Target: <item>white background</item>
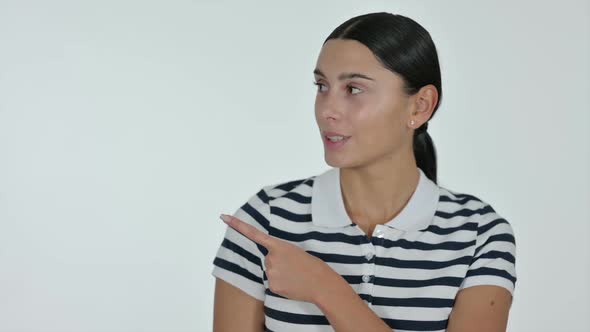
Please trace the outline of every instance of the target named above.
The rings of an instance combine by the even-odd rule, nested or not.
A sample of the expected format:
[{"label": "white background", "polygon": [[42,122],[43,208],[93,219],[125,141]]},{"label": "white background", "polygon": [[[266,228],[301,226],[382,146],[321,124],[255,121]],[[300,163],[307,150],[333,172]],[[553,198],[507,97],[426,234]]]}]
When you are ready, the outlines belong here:
[{"label": "white background", "polygon": [[327,168],[313,113],[315,90],[312,73],[322,42],[335,27],[352,16],[375,11],[388,11],[414,18],[430,32],[439,52],[443,81],[443,101],[429,128],[439,155],[439,185],[484,198],[514,226],[517,243],[517,286],[508,331],[590,331],[590,106],[590,3],[586,1],[376,1],[288,2],[202,1],[0,1],[0,332],[137,331],[207,331],[211,329],[213,292],[212,262],[225,228],[217,215],[233,212],[263,185],[312,176]]}]

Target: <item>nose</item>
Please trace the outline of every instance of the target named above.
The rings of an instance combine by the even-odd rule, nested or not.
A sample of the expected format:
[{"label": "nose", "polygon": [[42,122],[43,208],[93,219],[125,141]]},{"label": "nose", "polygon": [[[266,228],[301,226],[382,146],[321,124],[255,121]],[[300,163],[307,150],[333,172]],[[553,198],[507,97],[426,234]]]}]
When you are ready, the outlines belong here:
[{"label": "nose", "polygon": [[316,111],[322,120],[339,120],[342,116],[342,108],[339,104],[337,100],[337,96],[334,96],[328,93],[323,95],[316,98]]}]

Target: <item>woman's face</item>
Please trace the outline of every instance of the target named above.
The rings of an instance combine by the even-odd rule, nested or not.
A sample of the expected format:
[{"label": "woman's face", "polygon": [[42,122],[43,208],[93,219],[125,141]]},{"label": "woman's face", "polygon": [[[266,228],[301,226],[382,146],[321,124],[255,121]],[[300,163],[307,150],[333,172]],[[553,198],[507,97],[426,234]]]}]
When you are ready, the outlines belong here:
[{"label": "woman's face", "polygon": [[[409,153],[413,156],[412,143],[412,130],[408,125],[412,110],[412,97],[405,94],[402,89],[403,82],[400,76],[385,68],[367,47],[358,41],[343,39],[330,39],[325,43],[320,52],[314,72],[315,80],[318,87],[315,102],[315,115],[324,147],[326,163],[334,167],[352,167],[366,165],[385,158],[394,158],[401,153]],[[331,143],[326,136],[329,132],[350,137],[340,142]]]}]

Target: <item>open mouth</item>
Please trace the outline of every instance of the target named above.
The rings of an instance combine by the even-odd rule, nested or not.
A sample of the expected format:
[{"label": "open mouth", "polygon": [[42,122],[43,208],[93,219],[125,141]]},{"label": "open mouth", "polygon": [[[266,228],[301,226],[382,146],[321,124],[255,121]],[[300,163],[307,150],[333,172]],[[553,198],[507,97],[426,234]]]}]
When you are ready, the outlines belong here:
[{"label": "open mouth", "polygon": [[352,136],[328,136],[324,135],[323,138],[324,142],[326,146],[332,149],[339,148],[346,144],[346,143],[350,138]]}]

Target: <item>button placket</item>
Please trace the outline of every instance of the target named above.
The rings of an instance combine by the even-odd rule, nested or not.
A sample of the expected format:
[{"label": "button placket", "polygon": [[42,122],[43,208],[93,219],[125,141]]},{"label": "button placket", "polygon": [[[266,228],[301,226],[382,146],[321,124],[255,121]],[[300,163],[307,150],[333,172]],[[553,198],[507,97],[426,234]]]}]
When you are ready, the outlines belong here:
[{"label": "button placket", "polygon": [[368,245],[363,246],[362,251],[363,254],[367,262],[368,263],[372,263],[371,261],[375,255],[375,249],[376,249],[372,242],[370,242],[366,244]]},{"label": "button placket", "polygon": [[367,262],[364,266],[370,266],[370,270],[363,271],[366,273],[362,277],[362,288],[367,296],[366,301],[370,307],[372,303],[373,293],[373,288],[376,276],[377,270],[375,263],[375,258],[378,254],[380,246],[388,235],[388,230],[387,226],[377,225],[373,232],[371,240],[369,247],[368,245],[369,250],[365,252],[365,258]]},{"label": "button placket", "polygon": [[[362,247],[362,253],[364,256],[365,262],[362,266],[361,274],[361,286],[360,288],[362,292],[368,299],[372,299],[373,293],[373,285],[375,269],[374,259],[375,255],[375,247],[372,243],[368,243]],[[371,305],[372,300],[365,300],[368,305]]]},{"label": "button placket", "polygon": [[359,285],[357,293],[362,294],[370,300],[365,300],[368,306],[372,306],[373,290],[373,285],[375,269],[374,258],[376,249],[370,238],[356,225],[355,226],[356,230],[354,231],[365,236],[362,238],[366,241],[361,241],[361,255],[363,255],[365,259],[365,263],[361,265],[360,276],[361,280]]}]

